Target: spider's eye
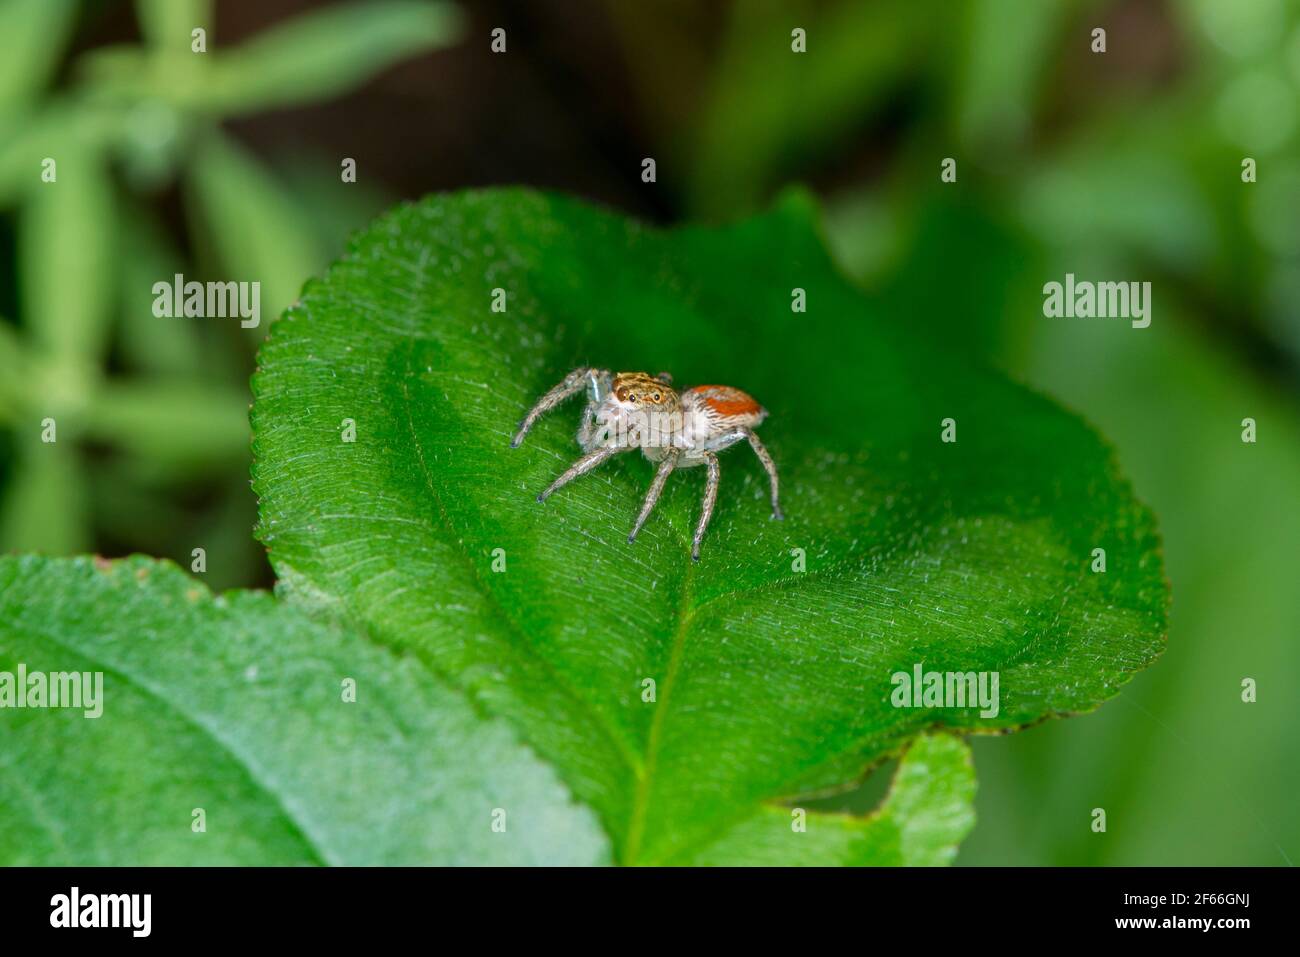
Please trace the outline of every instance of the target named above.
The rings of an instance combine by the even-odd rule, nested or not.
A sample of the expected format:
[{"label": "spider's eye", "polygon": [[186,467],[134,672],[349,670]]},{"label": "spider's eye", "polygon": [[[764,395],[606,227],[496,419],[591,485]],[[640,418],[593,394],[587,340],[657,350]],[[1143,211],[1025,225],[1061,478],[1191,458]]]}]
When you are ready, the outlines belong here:
[{"label": "spider's eye", "polygon": [[661,394],[657,392],[654,392],[651,397],[653,402],[657,403],[661,401]]},{"label": "spider's eye", "polygon": [[631,402],[637,402],[637,397],[635,393],[628,393],[627,400]]}]

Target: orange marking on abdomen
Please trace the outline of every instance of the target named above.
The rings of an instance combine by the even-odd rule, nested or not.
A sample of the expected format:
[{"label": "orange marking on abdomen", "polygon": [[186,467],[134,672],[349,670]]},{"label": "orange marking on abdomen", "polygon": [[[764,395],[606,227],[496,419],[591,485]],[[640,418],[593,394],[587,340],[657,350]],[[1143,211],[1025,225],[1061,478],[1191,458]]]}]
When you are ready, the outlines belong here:
[{"label": "orange marking on abdomen", "polygon": [[751,397],[740,390],[731,387],[715,385],[705,385],[692,388],[690,392],[701,394],[704,403],[721,416],[759,415],[762,411],[761,406]]}]

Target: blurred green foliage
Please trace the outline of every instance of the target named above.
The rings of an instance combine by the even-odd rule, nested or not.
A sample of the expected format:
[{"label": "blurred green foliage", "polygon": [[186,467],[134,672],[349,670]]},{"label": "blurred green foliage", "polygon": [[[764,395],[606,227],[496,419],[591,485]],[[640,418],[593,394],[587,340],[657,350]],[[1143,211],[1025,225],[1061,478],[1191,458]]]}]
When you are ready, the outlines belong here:
[{"label": "blurred green foliage", "polygon": [[[366,219],[353,197],[335,198],[334,228],[323,234],[316,226],[328,201],[318,192],[309,200],[222,131],[222,120],[327,98],[345,91],[397,60],[450,42],[458,33],[458,17],[450,5],[413,0],[339,4],[282,23],[230,49],[213,35],[209,0],[139,0],[134,6],[144,45],[91,48],[70,63],[68,80],[50,88],[84,8],[72,0],[0,0],[0,208],[13,223],[16,261],[0,267],[18,286],[0,299],[16,304],[19,314],[0,324],[0,445],[12,462],[0,472],[0,550],[71,554],[107,541],[188,562],[191,547],[202,545],[209,554],[209,579],[217,588],[257,579],[264,562],[250,536],[255,506],[247,487],[247,380],[253,349],[273,317],[295,299],[303,281],[339,249],[345,229]],[[262,324],[250,334],[213,323],[159,319],[152,314],[152,285],[176,275],[262,282]],[[179,244],[162,221],[161,207],[174,183],[181,187],[188,240]],[[41,422],[54,418],[58,442],[41,442]],[[55,182],[41,180],[45,159],[55,160]],[[314,158],[304,165],[336,169],[340,161]],[[194,30],[202,28],[204,52],[197,52]]]},{"label": "blurred green foliage", "polygon": [[[1004,739],[976,740],[979,822],[959,859],[971,863],[1283,863],[1300,857],[1298,722],[1294,690],[1300,610],[1293,588],[1300,475],[1300,17],[1296,0],[741,0],[735,3],[590,1],[608,22],[634,94],[624,107],[647,155],[660,156],[657,195],[681,218],[731,218],[761,207],[789,179],[810,181],[828,205],[826,229],[844,267],[896,321],[929,333],[937,347],[976,353],[1081,412],[1113,440],[1138,492],[1160,518],[1174,597],[1168,652],[1088,721],[1057,722]],[[17,230],[12,244],[0,243],[0,284],[17,278],[19,315],[0,320],[0,481],[5,501],[0,546],[68,552],[105,537],[156,554],[185,555],[196,535],[244,561],[212,566],[213,585],[245,581],[263,561],[250,541],[245,410],[251,337],[230,330],[155,320],[147,310],[148,282],[178,270],[267,280],[264,312],[293,298],[302,276],[364,216],[349,190],[321,189],[338,162],[297,161],[269,170],[221,132],[217,119],[336,92],[392,58],[445,41],[447,23],[413,4],[368,4],[399,27],[364,26],[331,8],[297,36],[318,39],[333,69],[296,49],[275,57],[272,30],[238,56],[214,43],[204,63],[187,54],[191,22],[208,22],[208,5],[172,0],[138,4],[146,48],[94,51],[63,70],[75,13],[69,0],[0,0],[0,222]],[[1046,321],[1041,312],[1041,286],[1066,272],[1154,282],[1155,318],[1148,330]],[[162,221],[157,189],[180,178],[190,242],[178,245]],[[58,153],[61,190],[81,165],[80,200],[39,195],[39,158]],[[33,263],[66,228],[80,253],[57,273]],[[57,413],[72,426],[57,446],[39,445],[39,419]],[[1259,681],[1259,703],[1240,703],[1241,678]],[[1110,832],[1092,834],[1089,812],[1107,807]],[[1242,445],[1239,421],[1259,421],[1259,443]],[[939,183],[939,161],[957,158],[958,182]],[[1108,53],[1089,52],[1090,31],[1108,29]],[[807,30],[808,54],[790,53],[792,27]],[[1258,183],[1241,183],[1241,160],[1258,161]],[[512,56],[535,46],[512,32]],[[104,248],[119,265],[105,280]]]},{"label": "blurred green foliage", "polygon": [[[728,216],[761,203],[777,183],[790,177],[813,178],[829,201],[828,234],[846,269],[901,322],[929,334],[936,347],[984,354],[989,361],[1081,412],[1113,440],[1139,494],[1160,517],[1174,599],[1168,652],[1111,704],[1086,721],[1057,722],[1005,739],[975,739],[979,821],[958,862],[1060,864],[1286,864],[1300,857],[1300,715],[1293,681],[1300,672],[1300,603],[1295,594],[1295,542],[1300,540],[1300,373],[1300,5],[1282,0],[1094,3],[979,0],[939,5],[887,0],[882,3],[738,3],[723,33],[718,73],[697,56],[703,104],[677,139],[688,208],[707,216]],[[1080,276],[1153,282],[1155,318],[1150,328],[1043,318],[1042,285],[1070,271]],[[654,26],[612,0],[606,7],[643,38]],[[645,97],[659,85],[650,65],[663,60],[643,51],[637,59]],[[808,54],[790,54],[790,28],[807,29]],[[1093,27],[1107,28],[1108,51],[1093,55],[1089,47]],[[1240,441],[1245,416],[1261,423],[1257,445]],[[940,183],[942,158],[958,159],[957,183]],[[1108,810],[1108,833],[1089,830],[1094,807]],[[1241,681],[1258,681],[1258,703],[1241,702]],[[1258,183],[1241,180],[1246,156],[1258,162]],[[850,808],[875,799],[879,788],[845,800]]]}]

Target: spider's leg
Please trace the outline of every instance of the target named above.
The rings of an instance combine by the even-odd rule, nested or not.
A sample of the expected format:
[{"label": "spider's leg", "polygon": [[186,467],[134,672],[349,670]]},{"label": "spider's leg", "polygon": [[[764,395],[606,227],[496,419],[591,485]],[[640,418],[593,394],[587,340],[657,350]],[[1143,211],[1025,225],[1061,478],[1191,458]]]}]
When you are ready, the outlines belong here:
[{"label": "spider's leg", "polygon": [[769,478],[773,519],[782,520],[784,516],[779,504],[778,492],[779,488],[779,481],[775,462],[751,427],[738,427],[730,431],[722,433],[710,439],[705,447],[712,451],[722,451],[743,439],[747,440],[763,466]]},{"label": "spider's leg", "polygon": [[554,492],[568,483],[592,470],[617,453],[627,451],[627,447],[609,445],[600,447],[584,455],[575,462],[548,487],[537,496],[537,501],[542,502]]},{"label": "spider's leg", "polygon": [[772,513],[772,517],[777,520],[783,520],[784,516],[780,507],[778,498],[779,482],[776,465],[770,454],[752,429],[744,427],[743,431],[751,447],[763,466],[769,478]]},{"label": "spider's leg", "polygon": [[711,452],[703,452],[708,472],[705,492],[700,516],[694,536],[692,548],[692,559],[698,562],[701,543],[713,512],[716,501],[720,475],[720,469],[717,455]]},{"label": "spider's leg", "polygon": [[604,374],[603,370],[580,368],[570,372],[563,381],[544,394],[529,411],[520,423],[517,431],[511,443],[512,448],[518,447],[539,418],[559,405],[567,399],[585,389],[589,382]]},{"label": "spider's leg", "polygon": [[607,431],[599,427],[596,418],[596,412],[600,404],[598,400],[590,396],[583,411],[576,437],[577,442],[584,452],[591,451],[605,440]]},{"label": "spider's leg", "polygon": [[679,453],[677,449],[672,448],[660,463],[633,528],[629,534],[628,541],[633,542],[645,522],[657,504],[667,479],[675,467]]}]

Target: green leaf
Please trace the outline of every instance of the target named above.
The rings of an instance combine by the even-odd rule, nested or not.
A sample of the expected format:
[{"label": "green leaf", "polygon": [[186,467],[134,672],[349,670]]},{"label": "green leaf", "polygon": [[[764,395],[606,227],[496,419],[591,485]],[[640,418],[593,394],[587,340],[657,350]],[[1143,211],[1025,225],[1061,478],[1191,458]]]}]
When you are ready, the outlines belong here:
[{"label": "green leaf", "polygon": [[136,209],[124,211],[119,223],[120,265],[118,344],[125,363],[133,369],[166,376],[199,378],[206,372],[209,377],[217,378],[219,360],[211,348],[205,348],[202,331],[194,321],[159,318],[154,313],[154,284],[160,281],[169,282],[177,274],[184,274],[184,263],[161,227]]},{"label": "green leaf", "polygon": [[74,20],[78,5],[72,0],[0,0],[0,37],[4,38],[5,55],[0,58],[0,116],[22,109],[45,86],[57,63]]},{"label": "green leaf", "polygon": [[[1162,650],[1167,596],[1152,516],[1135,501],[1104,442],[1060,407],[909,332],[906,317],[884,317],[837,273],[823,249],[810,203],[795,196],[765,215],[720,229],[655,230],[563,198],[504,189],[431,198],[384,217],[271,330],[254,383],[254,486],[261,499],[260,532],[287,595],[439,666],[491,710],[506,716],[599,815],[622,863],[654,863],[701,856],[776,803],[845,787],[924,730],[999,731],[1098,706]],[[702,489],[700,469],[679,471],[635,545],[625,539],[653,470],[640,456],[622,456],[539,506],[534,496],[575,457],[576,405],[551,414],[518,450],[508,446],[518,419],[539,394],[577,365],[673,371],[679,384],[725,382],[749,391],[773,412],[761,431],[781,470],[785,522],[769,521],[763,472],[743,448],[723,456],[721,494],[698,566],[688,556]],[[894,674],[923,670],[1000,674],[998,714],[983,719],[978,708],[894,708]],[[793,288],[807,291],[808,314],[791,313]],[[1107,549],[1107,573],[1090,572],[1095,547]],[[943,419],[956,419],[958,442],[941,442]],[[493,288],[506,290],[507,311],[492,312]],[[356,442],[342,442],[342,420],[355,422]]]},{"label": "green leaf", "polygon": [[48,554],[66,554],[87,548],[91,540],[89,509],[85,474],[79,454],[74,445],[65,439],[54,443],[38,441],[41,419],[29,416],[19,424],[23,440],[18,445],[20,453],[0,502],[0,549],[7,551],[36,551]]},{"label": "green leaf", "polygon": [[111,106],[64,98],[43,103],[39,112],[18,119],[0,120],[0,205],[9,205],[49,187],[42,179],[44,159],[51,158],[56,160],[60,177],[71,168],[64,161],[71,157],[75,166],[87,159],[98,161],[106,147],[111,144],[121,125],[121,112]]},{"label": "green leaf", "polygon": [[86,410],[85,434],[144,458],[156,466],[171,469],[238,463],[247,454],[248,438],[246,399],[241,391],[228,387],[194,384],[183,380],[161,379],[112,380],[103,384]]},{"label": "green leaf", "polygon": [[192,30],[202,27],[210,33],[212,21],[212,0],[136,0],[135,5],[141,31],[152,49],[156,52],[171,56],[192,56]]},{"label": "green leaf", "polygon": [[949,735],[926,735],[917,739],[901,761],[888,796],[878,809],[864,818],[845,814],[807,814],[805,829],[795,830],[793,814],[799,809],[768,805],[709,845],[670,860],[673,865],[748,866],[842,865],[847,866],[933,866],[951,863],[959,843],[974,824],[975,775],[966,743]]},{"label": "green leaf", "polygon": [[[1075,0],[1064,3],[1023,5],[1013,0],[976,0],[967,7],[967,28],[964,32],[964,53],[951,73],[957,125],[970,152],[1003,149],[1022,143],[1030,131],[1039,94],[1046,87],[1041,74],[1050,63],[1054,45],[1061,46],[1061,26],[1081,5]],[[1006,49],[1016,49],[1017,56],[1006,56]]]},{"label": "green leaf", "polygon": [[0,422],[8,422],[13,420],[19,408],[26,405],[26,388],[28,383],[27,366],[25,359],[25,350],[14,327],[0,315]]},{"label": "green leaf", "polygon": [[325,260],[321,240],[313,233],[307,215],[261,163],[230,138],[214,129],[196,151],[189,165],[188,200],[194,217],[205,226],[221,268],[222,281],[260,282],[262,321],[250,331],[260,339],[270,319],[294,300],[302,284]]},{"label": "green leaf", "polygon": [[[102,672],[101,715],[87,718],[85,709],[7,709],[0,730],[0,865],[601,863],[609,852],[590,812],[575,806],[556,778],[499,721],[486,719],[418,662],[380,649],[358,635],[313,622],[265,594],[235,592],[217,597],[172,566],[138,558],[117,562],[0,557],[0,672]],[[506,811],[504,833],[491,828],[496,808]],[[343,682],[355,680],[355,702],[344,701]],[[203,808],[205,831],[193,830],[196,808]]]},{"label": "green leaf", "polygon": [[329,99],[350,90],[374,74],[411,55],[453,42],[460,34],[460,16],[451,4],[392,0],[371,0],[358,3],[336,4],[270,28],[236,48],[219,52],[203,85],[194,91],[195,103],[221,115],[248,113]]},{"label": "green leaf", "polygon": [[[32,189],[20,220],[19,245],[25,324],[33,343],[51,364],[56,386],[70,393],[65,400],[76,403],[95,377],[108,343],[116,287],[112,263],[115,244],[115,200],[104,157],[96,150],[79,150],[55,155],[57,179]],[[33,181],[39,177],[39,166],[32,166]]]},{"label": "green leaf", "polygon": [[[735,7],[711,86],[700,111],[697,133],[689,139],[693,153],[688,188],[690,205],[702,215],[715,216],[728,210],[752,208],[791,168],[831,149],[884,103],[902,75],[917,68],[916,53],[933,48],[932,13],[922,4],[893,0],[876,3],[811,4],[805,1],[796,4],[757,4]],[[792,28],[806,29],[807,54],[792,52]]]}]

